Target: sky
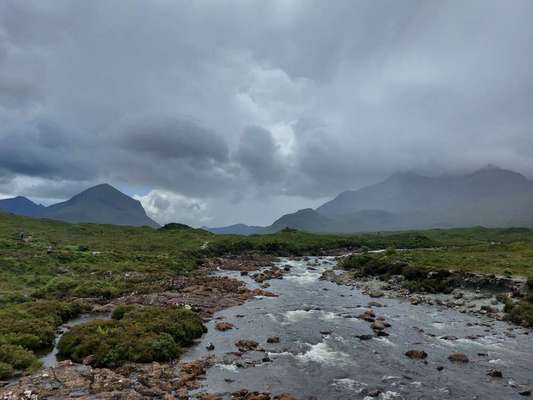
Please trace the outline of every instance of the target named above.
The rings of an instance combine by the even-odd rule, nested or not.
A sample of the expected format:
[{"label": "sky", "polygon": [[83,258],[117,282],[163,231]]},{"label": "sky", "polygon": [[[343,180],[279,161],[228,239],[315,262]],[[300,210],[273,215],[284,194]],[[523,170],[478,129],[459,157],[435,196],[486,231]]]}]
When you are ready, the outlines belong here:
[{"label": "sky", "polygon": [[467,172],[491,164],[533,176],[533,1],[349,0],[228,0],[224,1],[186,0],[121,1],[5,0],[0,2],[0,196],[24,195],[46,204],[65,199],[94,184],[107,182],[140,200],[150,216],[161,223],[176,221],[198,226],[220,226],[239,222],[267,225],[286,212],[319,205],[340,192],[379,181],[396,172],[411,171],[429,175]]}]

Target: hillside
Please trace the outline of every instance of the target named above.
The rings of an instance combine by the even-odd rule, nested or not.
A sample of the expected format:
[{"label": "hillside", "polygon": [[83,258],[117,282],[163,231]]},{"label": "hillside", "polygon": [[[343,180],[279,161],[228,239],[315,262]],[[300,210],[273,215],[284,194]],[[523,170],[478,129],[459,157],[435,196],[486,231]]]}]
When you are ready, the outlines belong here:
[{"label": "hillside", "polygon": [[26,198],[21,196],[9,199],[0,200],[0,210],[19,215],[51,219],[74,223],[78,222],[135,226],[149,226],[155,228],[160,227],[157,223],[148,217],[140,202],[124,194],[108,184],[101,184],[90,188],[76,195],[69,200],[46,207],[37,204]]},{"label": "hillside", "polygon": [[74,196],[70,200],[47,207],[41,215],[44,217],[74,223],[80,222],[121,225],[159,227],[158,224],[147,216],[140,202],[124,194],[108,184],[101,184],[88,189]]},{"label": "hillside", "polygon": [[488,167],[467,175],[453,176],[428,177],[412,173],[394,174],[383,182],[356,190],[342,192],[332,200],[313,210],[303,210],[283,216],[266,230],[271,232],[287,227],[320,232],[354,232],[388,230],[463,227],[480,225],[492,227],[533,226],[533,183],[519,173],[493,167]]},{"label": "hillside", "polygon": [[0,211],[2,211],[19,215],[30,216],[38,216],[42,213],[45,208],[43,205],[37,204],[25,197],[21,196],[18,196],[14,198],[4,199],[0,200]]}]

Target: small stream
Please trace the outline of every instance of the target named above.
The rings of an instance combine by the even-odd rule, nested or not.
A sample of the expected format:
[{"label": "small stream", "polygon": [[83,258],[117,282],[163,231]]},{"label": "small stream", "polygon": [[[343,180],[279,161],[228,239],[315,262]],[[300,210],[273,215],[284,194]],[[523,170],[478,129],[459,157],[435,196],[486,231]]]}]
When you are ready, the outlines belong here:
[{"label": "small stream", "polygon": [[[389,336],[361,340],[356,336],[373,334],[369,323],[355,317],[368,308],[368,303],[375,300],[363,294],[358,289],[319,280],[321,273],[335,264],[334,258],[323,257],[306,262],[281,260],[280,265],[288,264],[292,267],[282,280],[271,280],[269,290],[280,296],[275,298],[258,298],[242,305],[221,311],[214,316],[234,324],[237,328],[221,333],[214,328],[217,319],[209,322],[209,330],[199,345],[187,352],[182,359],[191,360],[214,354],[220,362],[209,369],[204,385],[198,392],[218,393],[229,399],[229,393],[243,388],[274,393],[290,393],[302,399],[491,399],[496,400],[522,398],[518,393],[524,387],[533,388],[533,335],[528,335],[526,330],[484,317],[465,314],[443,307],[424,305],[415,306],[396,299],[377,299],[384,307],[372,307],[377,316],[383,316],[392,326],[386,329]],[[228,353],[237,351],[234,343],[241,339],[257,340],[267,353],[249,351],[240,359]],[[452,352],[464,352],[471,362],[464,364],[451,363],[447,357]],[[412,360],[404,355],[410,349],[423,350],[428,354],[426,361]],[[223,275],[245,280],[251,287],[258,287],[254,281],[231,271]],[[489,369],[497,369],[503,372],[503,378],[492,378],[486,375]],[[279,335],[280,343],[267,344],[267,338]],[[212,342],[216,348],[211,352],[205,348]],[[380,393],[376,398],[370,396],[376,388]]]},{"label": "small stream", "polygon": [[39,360],[42,362],[44,368],[54,367],[57,363],[58,346],[59,341],[63,335],[67,332],[73,327],[80,324],[94,320],[102,320],[109,319],[111,316],[107,313],[103,314],[84,314],[77,318],[73,319],[62,325],[58,329],[58,333],[54,341],[53,349]]}]

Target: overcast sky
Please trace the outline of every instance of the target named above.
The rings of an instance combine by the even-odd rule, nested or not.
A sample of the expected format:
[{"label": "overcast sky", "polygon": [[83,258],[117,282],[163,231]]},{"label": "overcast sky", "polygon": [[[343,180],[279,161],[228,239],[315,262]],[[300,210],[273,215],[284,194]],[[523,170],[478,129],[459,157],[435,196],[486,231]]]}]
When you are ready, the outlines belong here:
[{"label": "overcast sky", "polygon": [[47,202],[64,199],[95,183],[108,182],[138,199],[158,222],[178,221],[196,225],[223,225],[233,223],[268,224],[284,213],[319,204],[343,190],[370,184],[400,170],[431,174],[467,172],[491,163],[533,176],[533,1],[507,0],[496,1],[358,0],[127,1],[1,0],[0,5],[0,196],[21,195]]}]

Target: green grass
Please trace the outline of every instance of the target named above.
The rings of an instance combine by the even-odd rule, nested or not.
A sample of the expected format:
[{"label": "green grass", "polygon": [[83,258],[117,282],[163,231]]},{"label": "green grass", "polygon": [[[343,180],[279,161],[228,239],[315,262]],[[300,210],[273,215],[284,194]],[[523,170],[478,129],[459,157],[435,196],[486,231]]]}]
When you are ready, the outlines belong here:
[{"label": "green grass", "polygon": [[[278,256],[320,254],[336,248],[393,248],[410,250],[391,252],[388,257],[425,267],[437,267],[502,274],[506,271],[516,275],[533,276],[533,231],[526,229],[488,229],[480,228],[410,232],[395,232],[349,235],[322,235],[290,230],[274,234],[256,236],[216,235],[200,229],[192,229],[179,224],[173,224],[159,230],[92,224],[69,224],[57,221],[36,219],[0,213],[0,345],[13,345],[34,353],[50,348],[55,330],[59,324],[83,311],[88,303],[102,303],[129,293],[152,293],[165,290],[170,277],[194,274],[203,258],[254,251]],[[10,361],[0,360],[0,374],[6,375],[17,369]],[[26,242],[20,240],[20,231],[32,239]]]}]

